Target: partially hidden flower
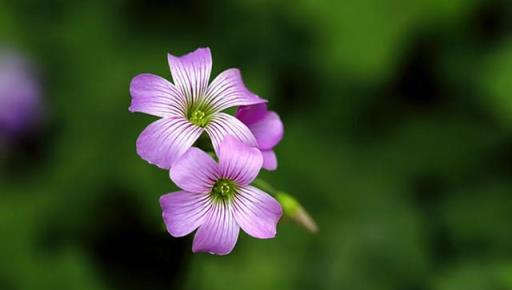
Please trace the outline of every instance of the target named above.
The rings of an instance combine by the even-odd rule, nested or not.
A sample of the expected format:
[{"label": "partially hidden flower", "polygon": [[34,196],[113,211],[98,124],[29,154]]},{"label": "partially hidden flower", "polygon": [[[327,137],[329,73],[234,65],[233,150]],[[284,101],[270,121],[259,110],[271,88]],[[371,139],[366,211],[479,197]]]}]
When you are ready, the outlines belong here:
[{"label": "partially hidden flower", "polygon": [[248,90],[244,84],[239,69],[227,69],[209,83],[212,61],[211,53],[209,48],[200,48],[179,58],[168,53],[168,60],[174,84],[161,77],[151,74],[140,74],[133,79],[130,86],[132,101],[129,110],[133,112],[142,112],[162,118],[151,124],[142,132],[137,141],[137,152],[143,159],[164,169],[169,169],[176,160],[190,148],[203,132],[208,133],[216,153],[225,135],[230,135],[250,146],[256,146],[257,142],[254,136],[248,128],[236,118],[221,111],[235,106],[250,105],[267,102]]},{"label": "partially hidden flower", "polygon": [[191,148],[174,164],[170,174],[171,179],[183,190],[178,192],[167,194],[160,198],[160,202],[163,212],[163,218],[169,233],[175,237],[181,237],[189,234],[198,229],[195,235],[192,248],[193,252],[207,252],[212,254],[223,255],[230,253],[236,244],[240,228],[253,237],[263,239],[275,237],[277,224],[282,215],[282,209],[280,205],[273,197],[259,189],[250,185],[259,173],[263,161],[260,151],[256,148],[247,146],[231,136],[227,136],[219,146],[218,164],[205,152],[195,147]]},{"label": "partially hidden flower", "polygon": [[247,126],[256,138],[258,144],[258,148],[261,150],[263,157],[263,168],[269,170],[275,170],[277,167],[277,159],[273,149],[282,139],[284,131],[283,124],[278,115],[278,114],[272,111],[268,111],[266,103],[239,107],[235,116]]},{"label": "partially hidden flower", "polygon": [[16,137],[35,127],[37,121],[41,116],[42,111],[41,90],[40,85],[36,77],[33,69],[28,60],[15,52],[2,48],[0,51],[0,134],[9,137]]}]

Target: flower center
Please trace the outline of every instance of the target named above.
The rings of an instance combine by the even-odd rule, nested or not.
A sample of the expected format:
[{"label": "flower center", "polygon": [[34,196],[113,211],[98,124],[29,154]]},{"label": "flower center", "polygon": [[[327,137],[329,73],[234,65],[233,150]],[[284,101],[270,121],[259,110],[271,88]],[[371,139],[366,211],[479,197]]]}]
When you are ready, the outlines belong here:
[{"label": "flower center", "polygon": [[222,201],[229,200],[233,197],[236,192],[237,188],[236,184],[233,181],[224,179],[219,179],[215,184],[210,194],[215,201]]},{"label": "flower center", "polygon": [[207,115],[204,111],[200,109],[196,109],[190,114],[189,115],[189,121],[196,125],[200,127],[203,127],[207,125],[208,121]]}]

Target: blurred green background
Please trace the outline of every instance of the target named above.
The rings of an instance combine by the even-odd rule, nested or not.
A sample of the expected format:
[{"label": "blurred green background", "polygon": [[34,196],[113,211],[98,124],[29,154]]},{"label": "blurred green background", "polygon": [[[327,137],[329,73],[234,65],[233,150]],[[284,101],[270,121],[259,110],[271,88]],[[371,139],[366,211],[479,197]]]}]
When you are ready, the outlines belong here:
[{"label": "blurred green background", "polygon": [[[360,0],[330,1],[308,0],[201,1],[128,0],[124,1],[0,0],[0,42],[23,52],[38,66],[48,114],[38,130],[0,151],[0,286],[1,290],[94,289],[227,289],[474,290],[512,289],[512,2],[504,0]],[[137,73],[150,72],[170,78],[165,53],[182,54],[203,46],[212,48],[214,66],[212,76],[229,67],[239,67],[250,90],[270,100],[270,108],[280,113],[285,125],[285,137],[278,147],[279,170],[262,174],[275,186],[293,193],[316,219],[321,231],[313,236],[286,219],[280,223],[276,240],[256,240],[242,233],[234,252],[224,257],[190,253],[192,236],[175,240],[164,231],[158,196],[176,190],[166,173],[140,159],[135,152],[135,139],[154,117],[129,113],[129,82]]]}]

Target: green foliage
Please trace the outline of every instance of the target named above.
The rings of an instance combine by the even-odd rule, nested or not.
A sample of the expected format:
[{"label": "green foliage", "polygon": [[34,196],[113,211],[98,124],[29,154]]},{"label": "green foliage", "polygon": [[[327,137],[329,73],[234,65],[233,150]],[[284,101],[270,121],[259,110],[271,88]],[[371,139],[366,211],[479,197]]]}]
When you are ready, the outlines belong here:
[{"label": "green foliage", "polygon": [[[512,7],[508,1],[399,1],[395,0],[299,1],[126,1],[5,1],[0,1],[0,41],[23,50],[39,66],[47,107],[47,120],[32,149],[17,147],[0,152],[0,255],[0,289],[222,289],[394,289],[512,289],[512,254],[510,138],[512,119],[512,47],[510,39]],[[270,100],[269,107],[280,113],[285,124],[285,137],[277,149],[279,170],[261,174],[276,188],[292,193],[316,220],[321,231],[314,236],[286,220],[279,225],[277,239],[257,240],[242,234],[233,253],[225,257],[190,254],[191,238],[174,241],[163,229],[158,197],[175,190],[166,172],[145,163],[135,154],[135,141],[141,130],[155,118],[128,112],[130,79],[138,73],[151,72],[169,78],[165,52],[184,53],[200,46],[212,47],[215,74],[229,67],[240,67],[249,88]],[[111,234],[126,226],[132,230],[115,240]],[[126,257],[107,254],[127,246]],[[500,19],[494,28],[485,26],[488,19]],[[122,241],[109,245],[103,254],[102,241]],[[182,253],[183,259],[174,261],[171,251]],[[143,265],[137,258],[157,257]],[[161,285],[149,283],[157,279],[166,281]],[[129,261],[142,266],[126,268]],[[157,269],[172,264],[174,269]],[[129,220],[125,212],[135,215]]]}]

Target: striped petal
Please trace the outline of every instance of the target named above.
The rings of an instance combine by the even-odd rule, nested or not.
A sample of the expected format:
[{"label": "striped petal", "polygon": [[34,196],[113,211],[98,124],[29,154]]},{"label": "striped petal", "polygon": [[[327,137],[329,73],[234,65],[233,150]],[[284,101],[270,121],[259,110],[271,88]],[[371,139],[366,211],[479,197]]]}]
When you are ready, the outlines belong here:
[{"label": "striped petal", "polygon": [[168,60],[174,83],[178,90],[185,95],[189,104],[199,100],[206,92],[211,71],[212,65],[212,60],[211,53],[209,48],[201,48],[180,57],[174,56],[168,53]]},{"label": "striped petal", "polygon": [[164,195],[160,198],[160,203],[162,210],[162,216],[167,229],[170,234],[175,237],[181,237],[187,235],[195,230],[202,224],[208,216],[211,205],[211,199],[205,194],[192,193],[184,191],[177,192]]},{"label": "striped petal", "polygon": [[169,169],[176,160],[189,149],[202,133],[203,129],[192,124],[183,117],[167,117],[154,122],[147,127],[141,134],[137,140],[137,152],[141,158],[152,164],[164,169]]},{"label": "striped petal", "polygon": [[245,186],[252,182],[258,174],[262,166],[263,160],[260,150],[254,147],[250,147],[244,144],[230,136],[226,136],[220,146],[218,155],[219,159],[219,177],[231,180],[236,181],[239,186]]},{"label": "striped petal", "polygon": [[130,92],[132,99],[129,109],[132,112],[141,112],[160,117],[173,116],[183,116],[185,112],[185,98],[169,81],[159,76],[151,74],[140,74],[133,78],[130,85]]},{"label": "striped petal", "polygon": [[205,130],[211,138],[216,154],[218,151],[219,147],[225,136],[229,135],[249,146],[257,146],[257,142],[254,136],[250,131],[247,126],[242,123],[242,122],[231,115],[221,112],[214,115],[207,126],[206,125]]},{"label": "striped petal", "polygon": [[229,254],[233,249],[237,241],[239,233],[239,227],[234,219],[230,203],[212,203],[212,207],[209,215],[207,219],[199,228],[194,239],[192,248],[193,252],[207,252],[211,254],[222,255]]},{"label": "striped petal", "polygon": [[209,193],[217,180],[217,170],[218,170],[216,162],[205,152],[197,148],[194,147],[189,149],[186,153],[175,162],[170,173],[170,177],[177,186],[187,191],[201,193]]},{"label": "striped petal", "polygon": [[217,76],[208,87],[205,98],[205,102],[215,113],[234,106],[249,105],[268,102],[248,90],[242,80],[240,71],[237,69],[228,69]]},{"label": "striped petal", "polygon": [[282,209],[280,205],[273,197],[257,188],[250,186],[240,188],[233,201],[233,214],[236,221],[241,228],[247,233],[255,238],[266,239],[275,237],[276,233],[276,226],[282,215]]}]

